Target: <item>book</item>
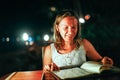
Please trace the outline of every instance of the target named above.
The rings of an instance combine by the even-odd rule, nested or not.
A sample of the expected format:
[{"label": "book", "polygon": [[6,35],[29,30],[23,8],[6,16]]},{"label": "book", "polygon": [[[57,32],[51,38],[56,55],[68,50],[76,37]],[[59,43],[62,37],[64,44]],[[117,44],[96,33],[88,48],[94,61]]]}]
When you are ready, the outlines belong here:
[{"label": "book", "polygon": [[102,65],[102,63],[100,62],[92,61],[88,61],[82,64],[82,65],[78,67],[74,67],[70,68],[61,69],[58,71],[52,71],[51,73],[58,77],[60,79],[69,79],[82,77],[94,74],[99,74],[104,71],[107,70],[109,70],[113,67],[108,65],[106,66]]}]

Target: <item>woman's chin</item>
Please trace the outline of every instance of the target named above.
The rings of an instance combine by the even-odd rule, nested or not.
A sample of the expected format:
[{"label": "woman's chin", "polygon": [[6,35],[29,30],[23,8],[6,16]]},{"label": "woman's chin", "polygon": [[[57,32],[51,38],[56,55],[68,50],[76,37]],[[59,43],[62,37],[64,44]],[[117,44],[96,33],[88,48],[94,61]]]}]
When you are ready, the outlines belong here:
[{"label": "woman's chin", "polygon": [[74,40],[72,38],[68,38],[64,41],[70,42]]}]

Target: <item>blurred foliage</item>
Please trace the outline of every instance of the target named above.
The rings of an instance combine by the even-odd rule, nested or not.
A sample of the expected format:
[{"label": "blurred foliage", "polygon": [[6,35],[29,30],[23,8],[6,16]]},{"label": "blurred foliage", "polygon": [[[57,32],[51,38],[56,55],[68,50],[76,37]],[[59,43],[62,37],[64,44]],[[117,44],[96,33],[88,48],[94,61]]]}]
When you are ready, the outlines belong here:
[{"label": "blurred foliage", "polygon": [[100,40],[98,39],[102,40],[106,40],[104,41],[109,40],[108,42],[112,40],[116,40],[120,39],[120,34],[119,36],[120,32],[120,26],[116,26],[104,25],[106,24],[101,25],[97,24],[99,25],[95,24],[93,24],[86,26],[82,27],[82,37],[87,38],[94,40],[95,39]]},{"label": "blurred foliage", "polygon": [[99,21],[95,19],[96,20],[86,22],[86,23],[81,25],[82,27],[82,38],[86,38],[87,39],[91,42],[99,53],[104,56],[110,56],[115,61],[115,65],[116,64],[120,63],[118,62],[119,58],[118,56],[120,55],[118,54],[119,50],[120,46],[119,48],[120,40],[120,25],[118,25],[110,23],[109,24],[105,22],[103,21],[105,20],[99,20]]}]

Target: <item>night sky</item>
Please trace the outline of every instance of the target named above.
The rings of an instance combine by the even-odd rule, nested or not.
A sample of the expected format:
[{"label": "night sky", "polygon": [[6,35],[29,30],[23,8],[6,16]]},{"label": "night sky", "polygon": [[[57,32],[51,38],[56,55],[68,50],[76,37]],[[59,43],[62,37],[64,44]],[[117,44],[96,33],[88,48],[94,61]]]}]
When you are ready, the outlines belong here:
[{"label": "night sky", "polygon": [[43,26],[46,26],[45,21],[48,23],[48,20],[44,20],[48,18],[45,17],[47,17],[45,12],[43,11],[45,8],[46,7],[42,7],[46,5],[45,3],[41,2],[41,0],[37,1],[23,0],[3,0],[5,1],[0,1],[0,34],[4,34],[5,33],[11,34],[11,32],[14,33],[12,32],[16,32],[20,30],[31,30],[36,31],[34,30],[40,29],[42,28],[43,30]]},{"label": "night sky", "polygon": [[61,9],[72,9],[76,10],[84,15],[89,14],[93,17],[99,17],[103,18],[105,23],[113,25],[119,25],[120,19],[120,15],[119,17],[120,12],[120,8],[118,0],[1,0],[0,3],[0,35],[11,35],[9,34],[15,35],[16,33],[16,35],[20,33],[20,31],[28,31],[34,33],[45,32],[49,32],[51,29],[53,23],[54,17],[55,12],[51,12],[50,9],[50,7],[55,6],[58,12]]}]

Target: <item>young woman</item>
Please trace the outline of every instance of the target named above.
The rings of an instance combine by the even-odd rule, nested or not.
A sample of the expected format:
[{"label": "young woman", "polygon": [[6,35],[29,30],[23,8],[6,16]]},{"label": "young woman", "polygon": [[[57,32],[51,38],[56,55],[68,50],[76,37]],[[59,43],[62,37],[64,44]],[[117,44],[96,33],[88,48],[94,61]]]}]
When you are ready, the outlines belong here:
[{"label": "young woman", "polygon": [[66,11],[61,11],[56,17],[54,24],[54,35],[55,41],[56,42],[52,43],[46,47],[44,52],[43,67],[44,70],[59,70],[60,67],[69,66],[73,66],[80,65],[86,61],[86,55],[90,60],[99,61],[100,61],[104,64],[102,65],[110,64],[108,65],[113,65],[113,60],[111,58],[107,57],[103,57],[98,53],[90,42],[86,39],[81,39],[80,34],[81,29],[79,23],[78,18],[73,11],[65,10]]}]

